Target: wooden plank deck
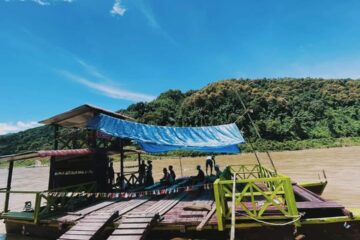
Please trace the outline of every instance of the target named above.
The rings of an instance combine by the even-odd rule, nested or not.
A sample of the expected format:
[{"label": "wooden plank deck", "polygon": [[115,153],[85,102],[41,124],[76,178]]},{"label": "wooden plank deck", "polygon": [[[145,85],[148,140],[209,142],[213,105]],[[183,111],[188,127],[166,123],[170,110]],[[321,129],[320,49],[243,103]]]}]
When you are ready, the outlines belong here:
[{"label": "wooden plank deck", "polygon": [[150,201],[146,204],[140,207],[135,209],[122,217],[121,222],[108,239],[109,240],[140,240],[144,239],[151,228],[160,217],[165,214],[170,210],[184,198],[188,194],[184,193],[182,193],[175,195],[166,197],[162,199]]},{"label": "wooden plank deck", "polygon": [[59,240],[91,240],[95,238],[97,234],[101,232],[105,225],[113,221],[118,215],[118,211],[110,212],[105,212],[97,211],[99,212],[92,213],[88,215],[83,219],[81,220],[62,235],[59,238]]},{"label": "wooden plank deck", "polygon": [[293,186],[294,194],[299,197],[303,200],[313,202],[322,202],[326,201],[326,200],[322,198],[318,195],[296,184],[293,184]]},{"label": "wooden plank deck", "polygon": [[[118,202],[105,202],[79,211],[81,215],[76,215],[78,212],[73,215],[69,214],[65,219],[80,219],[81,224],[77,224],[66,233],[69,240],[81,235],[80,240],[84,239],[102,226],[103,219],[106,219],[106,214],[117,211],[119,216],[115,221],[115,225],[119,224],[108,239],[116,240],[120,239],[139,240],[143,239],[155,224],[160,228],[165,228],[172,225],[197,227],[200,231],[207,226],[211,226],[216,228],[217,222],[214,206],[213,190],[201,190],[196,192],[184,192],[167,196],[161,196],[149,198],[125,200]],[[294,192],[302,201],[297,202],[297,206],[300,211],[310,212],[314,209],[343,209],[344,207],[337,203],[328,201],[300,186],[293,184]],[[281,215],[279,211],[274,206],[270,206],[263,215]],[[244,213],[240,206],[236,206],[236,210],[239,214]],[[88,218],[84,214],[92,215],[96,214],[97,218],[92,219]],[[252,208],[251,202],[243,202],[244,205]]]},{"label": "wooden plank deck", "polygon": [[[193,193],[188,193],[187,196],[174,207],[164,215],[164,219],[159,223],[169,225],[173,224],[192,225],[196,226],[201,223],[202,220],[206,217],[208,213],[211,209],[214,204],[214,202],[212,190],[207,190]],[[206,208],[202,209],[202,206],[207,206]],[[190,209],[192,205],[195,209]]]},{"label": "wooden plank deck", "polygon": [[92,212],[99,210],[108,206],[115,203],[114,201],[106,201],[98,203],[97,203],[90,206],[74,212],[70,212],[65,215],[57,219],[56,220],[60,223],[73,223],[83,218]]}]

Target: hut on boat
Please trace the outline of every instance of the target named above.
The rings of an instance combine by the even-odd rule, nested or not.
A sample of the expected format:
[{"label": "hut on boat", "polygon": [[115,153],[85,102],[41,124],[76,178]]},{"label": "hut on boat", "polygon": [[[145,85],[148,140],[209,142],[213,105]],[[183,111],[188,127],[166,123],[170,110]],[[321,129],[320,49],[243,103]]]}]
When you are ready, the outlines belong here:
[{"label": "hut on boat", "polygon": [[[359,239],[360,219],[360,211],[356,209],[347,209],[342,205],[325,199],[320,196],[327,182],[314,183],[303,185],[293,182],[288,176],[278,173],[269,153],[270,169],[260,161],[255,151],[255,164],[248,165],[227,166],[219,178],[209,177],[202,181],[197,181],[190,177],[181,177],[171,184],[154,184],[146,187],[140,179],[141,161],[143,153],[160,153],[176,150],[190,150],[203,152],[236,154],[240,152],[239,144],[244,143],[244,138],[235,124],[205,127],[167,127],[155,126],[138,123],[128,116],[89,105],[83,105],[77,108],[40,122],[53,127],[54,142],[52,150],[35,151],[0,157],[0,161],[9,163],[7,184],[0,192],[5,195],[4,207],[0,216],[5,221],[7,233],[28,235],[53,239],[119,239],[123,240],[146,239],[170,239],[174,237],[181,237],[203,239],[300,239]],[[40,191],[18,191],[11,188],[14,162],[32,158],[50,158],[48,190]],[[10,197],[18,194],[35,195],[35,202],[25,201],[23,210],[14,210],[9,208]],[[135,163],[129,169],[124,166],[124,161],[129,154],[134,155]],[[112,169],[111,158],[115,156],[120,158],[120,169]],[[119,174],[118,182],[114,182],[114,172]]]}]

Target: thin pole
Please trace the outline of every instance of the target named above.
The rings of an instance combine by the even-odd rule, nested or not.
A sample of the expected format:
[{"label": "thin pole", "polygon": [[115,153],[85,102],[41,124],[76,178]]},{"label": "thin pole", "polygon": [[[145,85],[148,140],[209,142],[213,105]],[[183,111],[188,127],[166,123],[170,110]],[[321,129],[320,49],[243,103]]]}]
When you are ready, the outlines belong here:
[{"label": "thin pole", "polygon": [[182,159],[180,155],[179,159],[181,172],[181,177],[183,177],[183,172],[182,163]]},{"label": "thin pole", "polygon": [[259,165],[259,167],[261,167],[261,163],[258,155],[251,141],[250,140],[248,141],[253,152]]},{"label": "thin pole", "polygon": [[9,209],[9,202],[11,186],[12,179],[13,167],[14,162],[12,161],[9,162],[8,175],[7,183],[6,194],[5,199],[4,212],[8,212],[9,211],[8,207]]},{"label": "thin pole", "polygon": [[233,180],[232,197],[232,210],[231,223],[230,240],[235,240],[235,201],[236,179],[236,175],[234,172],[233,176]]},{"label": "thin pole", "polygon": [[[262,139],[262,138],[259,132],[257,127],[254,122],[251,116],[248,112],[246,107],[239,94],[235,91],[235,92],[239,99],[243,108],[246,112],[246,114],[248,117],[255,131],[257,136],[258,136],[258,138]],[[273,169],[275,173],[276,175],[277,173],[277,171],[273,161],[272,158],[267,150],[265,150],[266,153],[271,163]]]}]

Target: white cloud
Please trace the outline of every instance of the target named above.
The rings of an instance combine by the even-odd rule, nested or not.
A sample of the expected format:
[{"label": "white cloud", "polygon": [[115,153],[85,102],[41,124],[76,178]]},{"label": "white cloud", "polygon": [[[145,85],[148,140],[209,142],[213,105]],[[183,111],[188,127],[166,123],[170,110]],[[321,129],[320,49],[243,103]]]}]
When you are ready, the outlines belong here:
[{"label": "white cloud", "polygon": [[158,21],[149,3],[149,1],[139,0],[133,0],[131,3],[143,14],[148,23],[150,27],[154,29],[158,32],[165,38],[170,42],[175,45],[178,45],[178,43],[163,29],[161,25]]},{"label": "white cloud", "polygon": [[0,135],[2,135],[10,133],[14,133],[36,127],[40,126],[42,125],[34,121],[27,122],[19,121],[15,123],[0,123]]},{"label": "white cloud", "polygon": [[111,82],[112,80],[108,78],[101,73],[94,67],[88,64],[79,58],[75,57],[75,60],[88,72],[93,76],[97,78],[105,81],[108,82],[110,81]]},{"label": "white cloud", "polygon": [[29,1],[39,5],[42,6],[48,6],[56,2],[60,2],[71,3],[75,1],[73,0],[5,0],[5,2],[29,2]]},{"label": "white cloud", "polygon": [[40,0],[31,0],[34,2],[38,4],[43,6],[50,5],[50,3],[46,1]]},{"label": "white cloud", "polygon": [[121,5],[121,1],[119,0],[115,0],[114,4],[110,12],[113,16],[120,15],[120,16],[124,16],[125,13],[127,9],[126,9]]},{"label": "white cloud", "polygon": [[91,89],[93,89],[102,94],[108,97],[110,97],[116,99],[120,99],[132,101],[136,102],[139,101],[150,101],[154,99],[155,97],[150,95],[134,92],[122,89],[119,88],[111,84],[97,83],[90,80],[84,77],[77,75],[74,74],[67,71],[60,71],[60,73],[70,79],[82,84],[83,85]]}]

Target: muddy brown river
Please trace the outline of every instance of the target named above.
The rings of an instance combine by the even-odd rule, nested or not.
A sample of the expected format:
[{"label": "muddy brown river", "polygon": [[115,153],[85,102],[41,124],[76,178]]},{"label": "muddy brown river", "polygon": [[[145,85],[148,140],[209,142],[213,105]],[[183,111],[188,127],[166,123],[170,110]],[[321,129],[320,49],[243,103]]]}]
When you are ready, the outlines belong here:
[{"label": "muddy brown river", "polygon": [[[271,153],[279,172],[288,175],[296,182],[317,181],[320,173],[321,178],[324,169],[329,183],[323,195],[325,198],[335,200],[349,208],[360,208],[360,147],[343,147],[345,148],[317,149],[296,151],[274,152]],[[30,190],[34,191],[46,189],[48,177],[48,167],[39,167],[35,168],[14,168],[12,190]],[[238,155],[217,156],[216,161],[222,168],[227,165],[232,165],[248,163],[255,163],[255,157],[251,154],[242,154]],[[180,165],[180,158],[163,159],[153,161],[155,181],[161,177],[161,169],[169,165],[173,165],[178,176],[181,176]],[[198,158],[181,158],[184,177],[195,174],[195,168],[197,164],[204,165],[204,157]],[[11,197],[10,209],[21,209],[25,201],[30,200],[34,202],[30,195],[15,195]],[[0,222],[0,240],[7,239],[16,239],[31,240],[27,237],[11,236],[6,237],[4,223]],[[0,169],[0,188],[6,187],[7,169]],[[260,154],[263,163],[269,164],[265,154]],[[4,196],[0,195],[0,208],[3,209],[4,201]],[[119,164],[114,164],[115,171],[119,168]],[[127,164],[133,165],[134,161]]]}]

